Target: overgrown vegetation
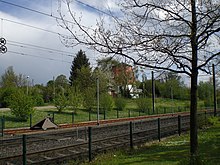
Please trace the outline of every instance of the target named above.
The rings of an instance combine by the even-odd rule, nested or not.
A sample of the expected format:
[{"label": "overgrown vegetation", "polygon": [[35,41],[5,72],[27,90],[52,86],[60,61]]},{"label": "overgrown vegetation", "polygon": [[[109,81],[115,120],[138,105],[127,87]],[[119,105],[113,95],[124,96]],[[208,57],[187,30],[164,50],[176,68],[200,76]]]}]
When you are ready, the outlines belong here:
[{"label": "overgrown vegetation", "polygon": [[29,115],[34,113],[34,102],[32,98],[27,95],[23,93],[23,91],[18,90],[17,92],[13,94],[8,98],[7,99],[8,104],[12,114],[18,117],[18,119],[20,119],[26,121],[29,117]]}]

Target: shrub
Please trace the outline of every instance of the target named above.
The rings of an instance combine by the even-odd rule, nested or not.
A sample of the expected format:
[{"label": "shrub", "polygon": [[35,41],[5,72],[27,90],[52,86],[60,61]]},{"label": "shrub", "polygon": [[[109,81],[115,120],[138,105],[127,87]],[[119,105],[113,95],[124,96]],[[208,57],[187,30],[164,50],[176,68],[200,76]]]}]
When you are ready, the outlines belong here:
[{"label": "shrub", "polygon": [[32,97],[34,98],[33,99],[35,103],[35,106],[43,106],[44,104],[43,96],[41,95],[36,95]]},{"label": "shrub", "polygon": [[78,107],[82,105],[83,100],[83,96],[78,92],[77,92],[74,91],[70,93],[68,97],[68,104],[74,112],[74,113],[78,113],[75,111],[79,108]]},{"label": "shrub", "polygon": [[9,87],[11,88],[1,88],[0,95],[0,105],[1,103],[0,107],[9,107],[9,102],[7,101],[9,101],[11,96],[16,93],[17,93],[17,90],[19,90],[14,87]]},{"label": "shrub", "polygon": [[115,105],[117,109],[121,111],[125,109],[126,105],[126,100],[125,99],[120,97],[121,98],[116,98],[115,101]]},{"label": "shrub", "polygon": [[107,111],[111,111],[113,109],[114,103],[112,96],[108,95],[110,94],[104,93],[106,94],[101,94],[100,99],[100,106],[103,110]]},{"label": "shrub", "polygon": [[147,98],[139,98],[135,100],[137,101],[136,102],[138,109],[144,112],[146,112],[150,109],[152,108],[152,103],[151,99]]},{"label": "shrub", "polygon": [[12,94],[10,98],[7,99],[8,105],[9,103],[9,107],[11,110],[12,114],[21,119],[22,120],[27,121],[28,118],[30,114],[32,114],[34,111],[34,103],[33,99],[29,96],[25,94],[24,93],[24,92],[18,90],[16,93]]},{"label": "shrub", "polygon": [[66,96],[63,94],[58,94],[55,99],[54,101],[55,105],[58,110],[59,114],[61,112],[67,107],[68,103]]}]

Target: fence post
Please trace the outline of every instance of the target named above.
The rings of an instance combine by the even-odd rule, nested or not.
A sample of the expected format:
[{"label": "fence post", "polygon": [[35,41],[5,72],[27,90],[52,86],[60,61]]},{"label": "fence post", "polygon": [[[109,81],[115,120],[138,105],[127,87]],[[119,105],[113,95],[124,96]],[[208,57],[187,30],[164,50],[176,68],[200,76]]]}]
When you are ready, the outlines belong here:
[{"label": "fence post", "polygon": [[178,133],[180,137],[181,134],[181,115],[178,115]]},{"label": "fence post", "polygon": [[3,125],[2,126],[4,130],[5,128],[5,115],[3,115],[2,119],[3,117]]},{"label": "fence post", "polygon": [[32,126],[32,114],[30,114],[30,129]]},{"label": "fence post", "polygon": [[53,111],[52,116],[52,121],[55,122],[55,115]]},{"label": "fence post", "polygon": [[158,118],[158,139],[160,143],[161,138],[160,125],[160,118]]},{"label": "fence post", "polygon": [[26,151],[27,153],[26,146],[26,140],[27,138],[25,134],[24,133],[22,140],[23,140],[22,145],[23,143],[23,154],[22,155],[23,165],[26,165],[27,164]]},{"label": "fence post", "polygon": [[106,120],[106,110],[104,108],[104,120]]},{"label": "fence post", "polygon": [[72,124],[74,124],[74,112],[72,112]]},{"label": "fence post", "polygon": [[88,143],[89,151],[89,162],[93,161],[92,160],[92,128],[90,127],[88,127],[88,131],[89,145]]},{"label": "fence post", "polygon": [[3,138],[4,134],[4,118],[2,116],[1,121],[1,135]]},{"label": "fence post", "polygon": [[130,148],[133,149],[133,135],[132,122],[130,122]]},{"label": "fence post", "polygon": [[91,109],[89,109],[89,121],[91,121]]},{"label": "fence post", "polygon": [[129,119],[131,116],[131,112],[129,108],[128,115]]}]

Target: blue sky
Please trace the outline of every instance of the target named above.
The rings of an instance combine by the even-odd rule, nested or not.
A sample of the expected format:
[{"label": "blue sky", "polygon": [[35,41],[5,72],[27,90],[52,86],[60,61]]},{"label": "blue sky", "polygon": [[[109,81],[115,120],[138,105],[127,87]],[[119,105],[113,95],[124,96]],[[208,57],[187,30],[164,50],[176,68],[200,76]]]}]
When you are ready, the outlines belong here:
[{"label": "blue sky", "polygon": [[[33,79],[35,84],[45,84],[55,76],[55,77],[63,73],[68,79],[71,64],[73,57],[80,49],[84,50],[93,67],[96,65],[97,55],[94,51],[89,50],[82,46],[66,48],[61,42],[59,36],[48,31],[64,34],[68,32],[59,27],[56,19],[45,15],[30,11],[20,7],[14,6],[17,5],[32,9],[37,11],[58,16],[57,10],[58,8],[57,1],[53,0],[5,0],[5,2],[13,3],[14,5],[7,4],[0,1],[0,36],[6,38],[7,44],[8,52],[4,54],[0,54],[0,75],[2,75],[9,66],[13,66],[14,70],[17,74],[22,74],[28,76]],[[95,22],[94,15],[98,17],[100,13],[86,6],[76,2],[72,9],[78,13],[81,12],[86,15],[85,20],[92,24],[93,18]],[[96,0],[90,5],[95,5],[100,1]],[[84,4],[89,2],[84,0]],[[47,48],[46,50],[41,48]],[[48,50],[52,48],[52,51]],[[107,1],[102,1],[103,3]]]},{"label": "blue sky", "polygon": [[[89,50],[82,46],[72,47],[66,47],[62,44],[58,35],[50,32],[55,32],[63,34],[68,34],[67,31],[59,27],[57,21],[54,17],[47,16],[24,9],[28,8],[54,16],[58,16],[57,10],[58,8],[58,0],[4,0],[6,3],[0,1],[0,36],[5,38],[7,41],[8,52],[4,54],[0,54],[0,75],[2,75],[9,66],[12,66],[17,74],[22,74],[28,76],[33,79],[35,84],[45,84],[55,76],[62,74],[66,75],[67,79],[69,76],[70,68],[73,58],[80,49],[86,52],[87,57],[90,59],[91,66],[96,67],[96,60],[100,58],[99,54],[93,51]],[[119,10],[114,2],[118,0],[73,0],[73,11],[80,15],[82,14],[84,23],[88,25],[95,25],[98,18],[102,14],[96,10],[92,9],[87,5],[93,6],[105,12],[108,7],[113,8],[113,13],[119,13]],[[24,8],[16,7],[15,5],[21,6],[25,7]],[[16,4],[12,6],[6,2]],[[84,6],[82,3],[89,4]],[[48,50],[53,48],[53,51]],[[57,50],[62,51],[62,52],[55,51]],[[47,48],[46,50],[41,48]],[[34,45],[35,47],[29,46]],[[76,2],[78,1],[83,3]]]}]

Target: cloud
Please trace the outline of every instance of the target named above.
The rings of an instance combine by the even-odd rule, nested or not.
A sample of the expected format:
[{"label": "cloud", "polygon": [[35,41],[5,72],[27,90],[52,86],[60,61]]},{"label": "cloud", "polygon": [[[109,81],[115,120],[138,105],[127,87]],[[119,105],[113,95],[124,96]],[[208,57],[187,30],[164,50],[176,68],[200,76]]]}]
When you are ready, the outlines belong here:
[{"label": "cloud", "polygon": [[[3,10],[3,6],[0,10],[0,18],[1,36],[7,40],[7,44],[8,52],[4,54],[0,54],[0,74],[1,76],[9,66],[13,66],[14,69],[17,74],[20,73],[30,77],[30,79],[33,79],[35,83],[44,83],[44,84],[53,78],[53,76],[57,76],[63,74],[69,77],[69,73],[71,64],[73,58],[80,49],[86,51],[86,55],[90,58],[90,63],[94,65],[97,58],[96,53],[81,46],[71,47],[70,48],[66,47],[61,43],[59,35],[50,32],[44,31],[46,30],[55,32],[60,33],[67,33],[67,31],[59,27],[57,23],[56,19],[40,14],[24,10],[25,9],[16,8],[8,10]],[[44,1],[40,1],[36,4],[35,0],[35,6],[34,10],[38,11],[42,11],[46,13],[51,13],[54,15],[58,16],[57,11],[57,5],[55,2],[52,7],[48,4],[44,5]],[[90,25],[95,24],[95,18],[98,16],[93,12],[85,10],[74,8],[75,12],[79,13],[83,11],[86,16],[83,21]],[[26,5],[32,7],[34,6],[33,0],[32,3]],[[25,0],[19,2],[21,6]],[[42,49],[42,47],[49,48],[47,49]],[[18,3],[18,1],[14,1],[14,3]],[[13,14],[18,10],[17,14]],[[63,53],[58,51],[65,51]],[[29,27],[24,25],[30,25]],[[30,46],[34,45],[38,47]],[[41,28],[41,30],[36,28]],[[69,52],[71,53],[64,53]]]}]

